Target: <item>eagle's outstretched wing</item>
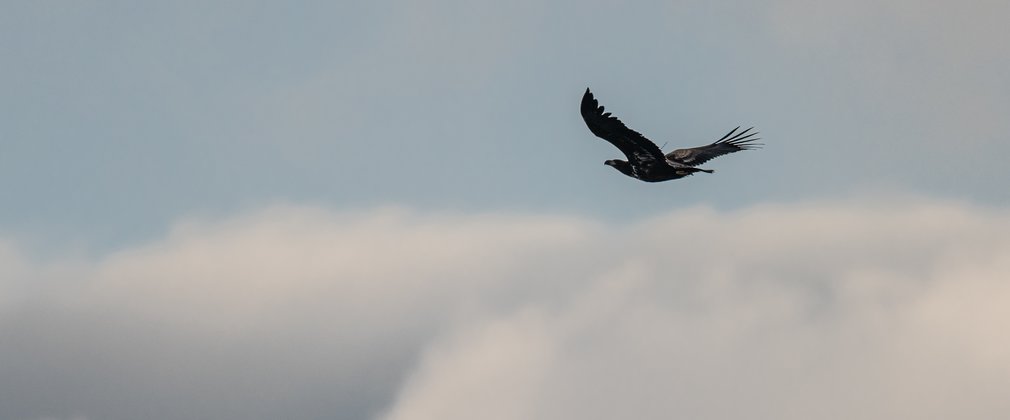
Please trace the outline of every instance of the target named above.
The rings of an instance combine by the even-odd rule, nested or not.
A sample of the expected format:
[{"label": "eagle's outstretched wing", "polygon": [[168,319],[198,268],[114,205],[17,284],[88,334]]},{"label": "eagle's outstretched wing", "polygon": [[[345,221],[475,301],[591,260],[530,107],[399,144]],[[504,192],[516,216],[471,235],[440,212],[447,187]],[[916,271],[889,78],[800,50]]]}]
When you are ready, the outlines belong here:
[{"label": "eagle's outstretched wing", "polygon": [[600,106],[587,87],[581,103],[581,114],[591,132],[595,135],[611,143],[623,152],[631,163],[645,167],[650,166],[658,162],[664,162],[665,158],[660,148],[641,134],[625,126],[619,119],[604,111],[604,107]]},{"label": "eagle's outstretched wing", "polygon": [[749,128],[738,133],[735,132],[741,127],[737,127],[720,139],[713,143],[705,146],[685,149],[678,149],[666,155],[666,158],[675,162],[691,166],[696,166],[704,163],[716,157],[743,150],[749,150],[758,148],[764,144],[758,143],[753,143],[760,138],[751,138],[758,132],[748,133],[753,127]]}]

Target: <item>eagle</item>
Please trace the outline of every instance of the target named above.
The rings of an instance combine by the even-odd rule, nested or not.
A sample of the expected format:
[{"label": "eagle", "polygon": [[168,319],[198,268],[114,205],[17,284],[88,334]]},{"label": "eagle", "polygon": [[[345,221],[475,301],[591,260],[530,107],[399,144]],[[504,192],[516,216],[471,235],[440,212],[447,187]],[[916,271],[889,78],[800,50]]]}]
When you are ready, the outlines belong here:
[{"label": "eagle", "polygon": [[751,132],[753,127],[737,132],[741,127],[737,127],[718,140],[708,145],[685,149],[678,149],[666,155],[657,145],[639,133],[627,127],[617,118],[606,112],[594,97],[591,91],[587,88],[581,102],[581,114],[590,131],[595,135],[611,143],[624,153],[628,160],[611,159],[603,162],[626,175],[647,182],[659,182],[682,178],[698,172],[713,173],[713,170],[696,167],[719,156],[743,150],[759,149],[763,144],[755,142],[757,132]]}]

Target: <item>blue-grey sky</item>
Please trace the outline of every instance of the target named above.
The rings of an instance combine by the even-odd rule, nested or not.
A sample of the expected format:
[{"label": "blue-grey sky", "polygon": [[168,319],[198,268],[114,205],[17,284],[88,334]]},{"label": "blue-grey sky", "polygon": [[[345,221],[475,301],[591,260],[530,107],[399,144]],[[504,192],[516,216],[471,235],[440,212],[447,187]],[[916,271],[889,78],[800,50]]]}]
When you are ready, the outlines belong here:
[{"label": "blue-grey sky", "polygon": [[[1002,0],[702,1],[390,1],[347,2],[173,1],[4,1],[0,12],[0,419],[575,419],[632,418],[787,419],[996,418],[1009,411],[1010,345],[1001,320],[1010,319],[1010,198],[1006,158],[1010,153],[1009,3]],[[710,143],[738,125],[757,127],[767,147],[715,159],[704,166],[717,172],[660,184],[639,183],[602,164],[620,151],[587,131],[577,107],[587,86],[614,115],[667,149]]]},{"label": "blue-grey sky", "polygon": [[[108,246],[158,235],[180,215],[225,213],[278,201],[312,202],[345,209],[391,204],[433,209],[562,211],[610,217],[642,216],[701,202],[733,207],[759,202],[885,189],[1006,204],[1004,157],[1009,151],[1010,84],[1002,71],[1010,65],[1005,29],[989,4],[905,3],[812,4],[784,1],[758,2],[507,2],[210,2],[176,2],[140,5],[132,2],[5,2],[0,24],[0,107],[0,187],[5,193],[0,228],[12,235]],[[663,185],[637,184],[601,164],[618,151],[587,132],[577,112],[578,99],[587,85],[625,122],[668,148],[705,144],[738,125],[757,126],[769,146],[763,151],[722,158],[710,164],[719,174]]]}]

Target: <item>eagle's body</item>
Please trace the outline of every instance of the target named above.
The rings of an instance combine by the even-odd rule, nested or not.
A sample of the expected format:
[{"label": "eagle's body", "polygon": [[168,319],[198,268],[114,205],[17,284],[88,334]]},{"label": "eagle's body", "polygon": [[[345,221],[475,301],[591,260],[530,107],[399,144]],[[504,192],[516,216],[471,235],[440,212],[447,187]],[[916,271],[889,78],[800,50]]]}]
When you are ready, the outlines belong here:
[{"label": "eagle's body", "polygon": [[634,165],[626,160],[607,160],[605,164],[613,167],[626,175],[647,182],[659,182],[681,178],[692,174],[695,172],[703,172],[712,173],[715,171],[691,167],[673,162],[666,165],[653,165],[648,167],[641,165]]},{"label": "eagle's body", "polygon": [[748,134],[752,127],[737,133],[738,127],[720,139],[706,146],[677,150],[665,155],[657,145],[639,133],[625,126],[619,119],[605,112],[587,87],[581,103],[581,114],[591,132],[614,145],[624,153],[629,160],[606,160],[606,164],[631,177],[648,182],[658,182],[682,178],[697,172],[713,173],[712,170],[697,168],[696,166],[722,155],[739,151],[757,148],[760,144],[754,143],[756,132]]}]

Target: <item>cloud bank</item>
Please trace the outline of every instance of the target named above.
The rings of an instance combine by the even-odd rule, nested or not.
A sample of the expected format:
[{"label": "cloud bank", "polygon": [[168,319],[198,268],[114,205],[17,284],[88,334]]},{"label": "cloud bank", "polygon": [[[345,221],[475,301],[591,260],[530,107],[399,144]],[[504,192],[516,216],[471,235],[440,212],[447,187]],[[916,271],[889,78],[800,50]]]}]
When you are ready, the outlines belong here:
[{"label": "cloud bank", "polygon": [[468,214],[422,214],[398,208],[351,214],[304,206],[277,207],[223,220],[180,222],[164,239],[104,256],[41,261],[23,254],[13,242],[0,242],[0,418],[445,419],[775,418],[786,419],[993,418],[1010,410],[1010,340],[1005,333],[1010,315],[1010,211],[928,200],[867,199],[763,205],[725,213],[702,207],[674,211],[644,222],[620,225],[564,215]]}]

